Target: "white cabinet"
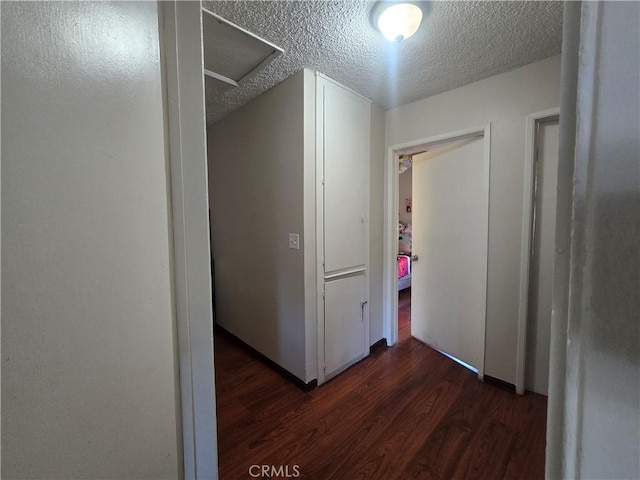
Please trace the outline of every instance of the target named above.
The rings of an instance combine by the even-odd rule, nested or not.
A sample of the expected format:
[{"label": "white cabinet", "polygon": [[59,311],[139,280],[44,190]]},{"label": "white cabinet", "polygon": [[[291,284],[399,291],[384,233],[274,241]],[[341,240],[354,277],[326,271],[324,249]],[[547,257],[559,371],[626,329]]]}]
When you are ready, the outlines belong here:
[{"label": "white cabinet", "polygon": [[369,284],[369,223],[368,219],[370,154],[370,125],[371,105],[368,100],[323,76],[316,75],[316,158],[318,179],[317,190],[318,316],[318,383],[322,383],[369,354],[369,321],[368,306]]},{"label": "white cabinet", "polygon": [[353,276],[344,277],[325,282],[324,317],[325,334],[324,339],[324,353],[325,359],[323,377],[329,378],[343,370],[369,353],[365,335],[365,328],[367,312],[366,304],[367,288],[366,275],[361,273]]}]

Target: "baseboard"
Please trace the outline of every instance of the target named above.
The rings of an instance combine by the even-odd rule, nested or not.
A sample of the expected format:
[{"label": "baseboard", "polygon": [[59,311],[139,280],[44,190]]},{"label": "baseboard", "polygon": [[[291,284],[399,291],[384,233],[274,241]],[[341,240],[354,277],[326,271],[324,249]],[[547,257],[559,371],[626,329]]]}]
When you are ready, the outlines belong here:
[{"label": "baseboard", "polygon": [[379,350],[384,349],[388,347],[388,343],[386,338],[382,338],[370,346],[370,352],[373,353]]},{"label": "baseboard", "polygon": [[254,357],[259,360],[291,383],[305,392],[309,392],[317,387],[317,380],[315,379],[307,383],[306,383],[272,360],[246,343],[241,339],[218,324],[215,324],[215,334],[221,334],[227,337]]},{"label": "baseboard", "polygon": [[516,393],[516,388],[513,384],[485,374],[483,378],[483,381],[488,384],[507,391],[511,393]]}]

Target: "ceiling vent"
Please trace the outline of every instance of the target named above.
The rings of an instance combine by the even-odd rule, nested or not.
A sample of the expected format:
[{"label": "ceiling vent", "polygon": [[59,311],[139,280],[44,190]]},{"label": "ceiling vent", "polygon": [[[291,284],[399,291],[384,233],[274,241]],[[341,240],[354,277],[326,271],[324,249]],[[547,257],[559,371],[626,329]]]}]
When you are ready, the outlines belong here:
[{"label": "ceiling vent", "polygon": [[225,90],[236,87],[250,79],[269,65],[273,60],[285,51],[281,48],[232,23],[203,7],[203,36],[204,58],[204,71],[206,76],[210,81],[207,86],[216,90]]}]

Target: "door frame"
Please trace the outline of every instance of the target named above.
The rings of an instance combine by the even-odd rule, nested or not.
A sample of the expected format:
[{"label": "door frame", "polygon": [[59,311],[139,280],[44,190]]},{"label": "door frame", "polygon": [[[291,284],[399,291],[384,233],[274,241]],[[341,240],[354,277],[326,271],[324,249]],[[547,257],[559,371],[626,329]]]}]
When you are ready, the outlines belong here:
[{"label": "door frame", "polygon": [[528,320],[529,288],[533,223],[534,192],[536,147],[537,141],[537,128],[539,124],[554,118],[559,118],[559,107],[538,112],[532,113],[526,116],[524,167],[522,226],[520,271],[519,307],[517,333],[516,368],[516,393],[523,395],[525,389],[526,347]]},{"label": "door frame", "polygon": [[482,289],[486,292],[483,297],[483,329],[481,363],[478,367],[478,376],[481,381],[484,376],[484,368],[486,325],[487,285],[488,261],[489,199],[491,136],[491,122],[484,125],[445,133],[389,146],[387,152],[385,166],[384,203],[383,275],[383,335],[388,341],[389,345],[395,345],[398,340],[398,301],[396,265],[397,246],[397,229],[399,210],[399,175],[397,166],[399,154],[415,153],[428,146],[476,137],[483,137],[484,145],[483,209],[485,213],[484,231],[482,237],[483,249],[486,253],[485,272]]},{"label": "door frame", "polygon": [[178,445],[181,449],[182,471],[179,478],[194,479],[206,479],[217,478],[217,435],[211,283],[206,138],[201,2],[172,1],[157,1],[160,27],[160,41],[164,103],[168,199],[171,209],[170,219],[171,247],[170,271],[172,276],[175,364],[179,383],[176,387]]}]

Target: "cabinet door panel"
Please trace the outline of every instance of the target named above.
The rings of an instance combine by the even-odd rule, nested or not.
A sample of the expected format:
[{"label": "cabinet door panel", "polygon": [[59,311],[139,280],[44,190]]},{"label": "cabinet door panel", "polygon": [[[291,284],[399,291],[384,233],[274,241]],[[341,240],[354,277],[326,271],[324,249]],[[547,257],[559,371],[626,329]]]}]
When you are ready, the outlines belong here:
[{"label": "cabinet door panel", "polygon": [[362,307],[366,297],[366,278],[364,274],[330,281],[325,284],[325,372],[326,378],[338,372],[364,356],[366,352],[365,325],[366,305]]},{"label": "cabinet door panel", "polygon": [[329,272],[367,264],[367,237],[366,233],[369,196],[370,128],[370,104],[365,100],[342,88],[329,82],[324,82],[324,138],[323,142],[324,162],[324,246],[325,272]]}]

